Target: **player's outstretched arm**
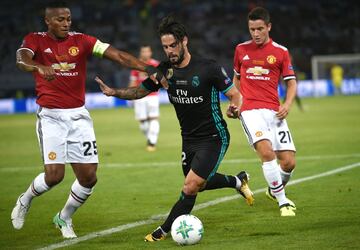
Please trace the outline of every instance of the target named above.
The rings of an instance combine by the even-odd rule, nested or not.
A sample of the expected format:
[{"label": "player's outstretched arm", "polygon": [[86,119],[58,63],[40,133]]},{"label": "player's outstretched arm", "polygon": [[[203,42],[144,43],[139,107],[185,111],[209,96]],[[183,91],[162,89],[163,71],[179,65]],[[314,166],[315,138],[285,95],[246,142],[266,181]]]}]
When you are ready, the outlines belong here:
[{"label": "player's outstretched arm", "polygon": [[140,86],[134,87],[121,88],[117,89],[109,87],[109,86],[98,77],[96,75],[95,80],[99,85],[101,90],[105,95],[117,97],[121,99],[130,100],[139,99],[144,97],[150,93],[151,91],[145,89]]},{"label": "player's outstretched arm", "polygon": [[50,81],[54,79],[55,77],[55,71],[52,67],[48,66],[45,66],[38,63],[33,60],[33,55],[29,50],[25,49],[19,49],[16,53],[16,64],[18,68],[24,71],[29,72],[38,71],[46,80]]},{"label": "player's outstretched arm", "polygon": [[166,90],[169,86],[167,80],[159,69],[151,65],[149,65],[141,61],[127,52],[121,51],[111,46],[109,46],[105,51],[103,56],[108,59],[118,63],[123,66],[141,71],[146,72],[148,75],[156,84],[161,83],[161,84]]}]

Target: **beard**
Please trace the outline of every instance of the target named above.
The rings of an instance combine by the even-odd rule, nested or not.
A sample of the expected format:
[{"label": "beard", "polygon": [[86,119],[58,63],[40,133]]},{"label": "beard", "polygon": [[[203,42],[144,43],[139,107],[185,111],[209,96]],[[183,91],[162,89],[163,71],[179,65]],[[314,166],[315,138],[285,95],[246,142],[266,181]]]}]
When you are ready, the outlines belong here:
[{"label": "beard", "polygon": [[172,58],[174,58],[175,57],[170,58],[172,57],[169,57],[169,60],[172,65],[178,65],[182,63],[184,59],[184,48],[182,47],[179,52],[179,56],[177,56],[177,60],[172,60]]}]

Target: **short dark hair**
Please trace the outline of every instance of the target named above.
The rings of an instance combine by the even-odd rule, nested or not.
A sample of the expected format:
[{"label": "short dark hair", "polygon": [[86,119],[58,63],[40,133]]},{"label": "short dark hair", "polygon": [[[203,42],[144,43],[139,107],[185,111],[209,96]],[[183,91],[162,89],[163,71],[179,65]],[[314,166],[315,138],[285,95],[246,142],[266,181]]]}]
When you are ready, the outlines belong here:
[{"label": "short dark hair", "polygon": [[261,19],[262,20],[266,23],[264,24],[269,24],[270,22],[270,15],[267,9],[266,9],[262,7],[256,7],[250,11],[248,15],[248,21],[250,20],[252,21]]},{"label": "short dark hair", "polygon": [[161,21],[158,27],[158,33],[160,37],[164,35],[169,34],[173,35],[174,37],[177,41],[182,41],[186,35],[188,37],[186,29],[184,25],[178,21],[177,21],[173,15],[169,15],[169,16],[164,17]]},{"label": "short dark hair", "polygon": [[45,8],[51,8],[49,9],[56,8],[69,8],[69,6],[67,2],[65,1],[51,1],[45,4]]},{"label": "short dark hair", "polygon": [[148,43],[142,43],[141,45],[140,43],[140,48],[146,47],[150,47],[152,46]]}]

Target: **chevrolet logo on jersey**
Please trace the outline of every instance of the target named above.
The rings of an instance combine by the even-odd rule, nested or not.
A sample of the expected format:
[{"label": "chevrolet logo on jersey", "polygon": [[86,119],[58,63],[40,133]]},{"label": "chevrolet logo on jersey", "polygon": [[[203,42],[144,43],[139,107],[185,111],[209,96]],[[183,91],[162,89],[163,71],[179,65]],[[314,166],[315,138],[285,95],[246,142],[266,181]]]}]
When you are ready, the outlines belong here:
[{"label": "chevrolet logo on jersey", "polygon": [[246,73],[250,73],[257,76],[265,75],[269,74],[270,71],[267,69],[262,68],[261,66],[256,66],[252,68],[248,68],[246,72]]},{"label": "chevrolet logo on jersey", "polygon": [[60,70],[61,72],[65,71],[69,71],[70,70],[75,69],[76,65],[76,63],[70,63],[70,64],[66,62],[60,62],[62,63],[58,63],[52,64],[52,68],[55,70]]}]

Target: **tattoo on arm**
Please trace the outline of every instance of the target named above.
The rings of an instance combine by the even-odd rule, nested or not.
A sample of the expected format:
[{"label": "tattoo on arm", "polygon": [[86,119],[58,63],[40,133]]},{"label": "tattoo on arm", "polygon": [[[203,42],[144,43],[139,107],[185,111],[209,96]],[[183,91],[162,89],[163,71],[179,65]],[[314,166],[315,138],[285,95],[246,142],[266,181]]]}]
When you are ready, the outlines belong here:
[{"label": "tattoo on arm", "polygon": [[118,89],[114,90],[116,91],[115,97],[116,96],[122,99],[129,100],[141,99],[142,98],[149,94],[151,91],[145,89],[139,86],[137,87],[131,87]]}]

